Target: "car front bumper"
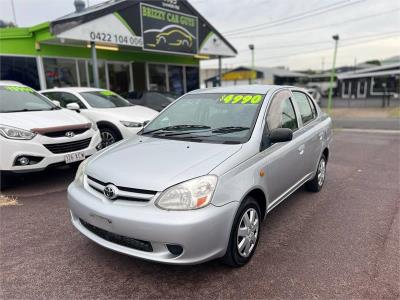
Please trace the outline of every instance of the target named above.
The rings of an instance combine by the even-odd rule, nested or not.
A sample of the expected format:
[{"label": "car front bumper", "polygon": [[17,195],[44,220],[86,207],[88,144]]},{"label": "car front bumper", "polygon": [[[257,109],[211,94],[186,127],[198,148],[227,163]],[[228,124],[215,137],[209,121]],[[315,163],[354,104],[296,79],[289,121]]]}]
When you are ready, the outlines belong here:
[{"label": "car front bumper", "polygon": [[[42,136],[31,140],[11,140],[0,137],[0,170],[3,171],[19,173],[39,171],[53,165],[61,164],[65,162],[65,155],[77,152],[81,152],[83,151],[86,157],[93,155],[97,151],[96,147],[101,141],[99,131],[93,132],[91,129],[90,132],[80,135],[82,136],[78,139],[71,140],[67,138],[51,138]],[[81,150],[57,154],[53,153],[44,147],[43,144],[62,143],[81,140],[91,138],[90,144],[85,148]],[[40,157],[41,159],[39,162],[31,165],[19,166],[14,165],[16,158],[22,156],[27,156]]]},{"label": "car front bumper", "polygon": [[[220,207],[210,205],[202,209],[187,211],[168,211],[157,208],[154,204],[154,199],[146,203],[130,201],[111,201],[93,194],[82,185],[73,182],[68,189],[68,198],[71,214],[72,223],[80,232],[93,241],[109,249],[143,259],[170,264],[196,264],[220,257],[225,254],[232,224],[239,202],[233,202]],[[109,233],[150,243],[153,250],[150,252],[136,249],[104,238],[86,226],[85,222],[102,230]],[[168,250],[167,245],[178,245],[183,248],[183,252],[176,256]]]}]

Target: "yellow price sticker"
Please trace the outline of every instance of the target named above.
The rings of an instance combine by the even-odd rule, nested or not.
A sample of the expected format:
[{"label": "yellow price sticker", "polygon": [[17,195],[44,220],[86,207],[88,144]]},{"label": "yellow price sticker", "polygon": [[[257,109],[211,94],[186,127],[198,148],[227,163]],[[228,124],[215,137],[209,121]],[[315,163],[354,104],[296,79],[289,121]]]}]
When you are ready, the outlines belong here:
[{"label": "yellow price sticker", "polygon": [[115,93],[111,91],[105,90],[106,91],[101,91],[100,94],[106,96],[110,96],[117,95]]},{"label": "yellow price sticker", "polygon": [[35,90],[29,87],[19,86],[6,86],[5,89],[9,91],[18,92],[27,92],[31,93]]},{"label": "yellow price sticker", "polygon": [[229,95],[224,95],[220,98],[220,102],[222,103],[229,104],[258,104],[262,101],[263,97],[263,96],[259,94],[255,95],[251,94],[227,94]]}]

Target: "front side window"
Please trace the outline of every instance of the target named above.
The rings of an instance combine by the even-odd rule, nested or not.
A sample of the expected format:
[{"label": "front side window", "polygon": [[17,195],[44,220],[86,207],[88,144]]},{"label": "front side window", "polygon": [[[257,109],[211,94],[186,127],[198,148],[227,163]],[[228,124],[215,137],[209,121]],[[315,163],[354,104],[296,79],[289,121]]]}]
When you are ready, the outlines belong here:
[{"label": "front side window", "polygon": [[88,103],[91,107],[96,108],[110,108],[123,107],[132,106],[132,104],[128,101],[121,97],[117,94],[113,92],[105,90],[101,91],[85,92],[80,93],[80,94]]},{"label": "front side window", "polygon": [[316,116],[315,108],[308,98],[307,95],[301,92],[293,91],[294,99],[297,104],[299,108],[303,125],[309,122],[315,118]]},{"label": "front side window", "polygon": [[44,111],[60,109],[56,105],[43,96],[39,94],[32,89],[28,87],[18,86],[0,86],[0,113],[22,112],[37,111]]},{"label": "front side window", "polygon": [[170,106],[154,119],[144,130],[142,134],[157,137],[175,139],[185,139],[189,140],[216,143],[245,143],[250,137],[261,106],[265,95],[257,94],[224,94],[214,93],[212,94],[193,94],[184,96]]},{"label": "front side window", "polygon": [[287,91],[282,91],[275,95],[271,103],[271,105],[268,111],[267,120],[268,129],[271,130],[277,128],[288,128],[294,130],[298,129],[298,125],[296,116],[294,108],[292,102],[290,98],[291,94]]},{"label": "front side window", "polygon": [[63,92],[59,94],[61,94],[60,101],[62,107],[66,107],[68,104],[73,103],[77,103],[81,109],[82,109],[86,108],[84,104],[83,104],[79,98],[74,95],[70,93],[64,92]]}]

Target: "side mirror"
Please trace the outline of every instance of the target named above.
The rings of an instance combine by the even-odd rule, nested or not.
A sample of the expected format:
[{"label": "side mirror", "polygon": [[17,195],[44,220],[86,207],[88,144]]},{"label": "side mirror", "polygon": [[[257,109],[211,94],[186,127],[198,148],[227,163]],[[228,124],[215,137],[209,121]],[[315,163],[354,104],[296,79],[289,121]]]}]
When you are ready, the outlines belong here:
[{"label": "side mirror", "polygon": [[277,129],[272,129],[269,133],[269,137],[270,143],[275,143],[291,141],[293,137],[293,132],[291,129],[287,128],[275,128]]},{"label": "side mirror", "polygon": [[66,105],[66,108],[70,110],[73,110],[78,112],[80,111],[80,107],[79,104],[74,102],[75,103],[70,103]]},{"label": "side mirror", "polygon": [[59,107],[61,107],[61,103],[60,102],[56,100],[52,100],[52,103]]},{"label": "side mirror", "polygon": [[147,120],[143,122],[143,127],[147,125],[150,121],[151,120]]}]

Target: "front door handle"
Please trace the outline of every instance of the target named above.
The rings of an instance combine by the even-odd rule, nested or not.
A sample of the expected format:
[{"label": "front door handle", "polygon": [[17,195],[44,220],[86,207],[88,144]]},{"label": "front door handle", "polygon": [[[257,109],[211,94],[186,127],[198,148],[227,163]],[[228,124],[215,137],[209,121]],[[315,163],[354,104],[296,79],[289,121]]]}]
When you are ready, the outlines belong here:
[{"label": "front door handle", "polygon": [[319,140],[323,140],[324,136],[324,132],[320,132],[319,135]]},{"label": "front door handle", "polygon": [[302,155],[304,154],[305,147],[304,143],[303,145],[301,145],[298,149],[299,154]]}]

